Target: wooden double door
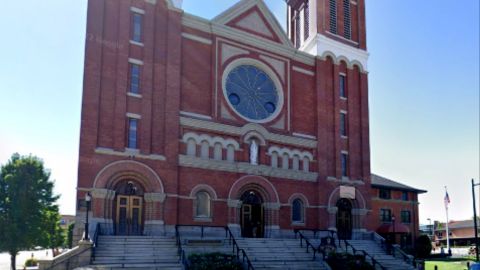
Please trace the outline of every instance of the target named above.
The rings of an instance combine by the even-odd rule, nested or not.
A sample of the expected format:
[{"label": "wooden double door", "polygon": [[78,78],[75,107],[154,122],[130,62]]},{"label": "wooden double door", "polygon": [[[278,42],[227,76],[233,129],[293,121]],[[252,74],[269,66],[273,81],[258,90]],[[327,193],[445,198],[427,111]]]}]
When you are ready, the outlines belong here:
[{"label": "wooden double door", "polygon": [[116,231],[115,229],[117,235],[141,235],[143,226],[143,198],[139,196],[127,195],[118,195],[116,202]]}]

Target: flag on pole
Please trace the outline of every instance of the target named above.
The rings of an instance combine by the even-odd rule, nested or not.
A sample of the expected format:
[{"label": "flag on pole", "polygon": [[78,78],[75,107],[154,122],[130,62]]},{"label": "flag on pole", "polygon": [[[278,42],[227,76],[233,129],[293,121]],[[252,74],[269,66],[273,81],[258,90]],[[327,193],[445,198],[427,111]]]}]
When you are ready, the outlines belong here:
[{"label": "flag on pole", "polygon": [[450,202],[450,200],[447,190],[445,195],[444,202],[445,206],[447,209]]}]

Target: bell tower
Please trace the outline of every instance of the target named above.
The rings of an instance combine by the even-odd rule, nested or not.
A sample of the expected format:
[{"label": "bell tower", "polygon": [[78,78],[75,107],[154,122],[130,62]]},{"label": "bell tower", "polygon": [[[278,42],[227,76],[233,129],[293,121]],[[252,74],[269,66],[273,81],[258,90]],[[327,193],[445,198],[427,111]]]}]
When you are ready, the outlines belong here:
[{"label": "bell tower", "polygon": [[365,0],[286,0],[287,6],[287,29],[288,35],[294,46],[300,50],[316,56],[322,56],[327,52],[332,53],[337,57],[342,56],[346,57],[349,61],[356,61],[360,62],[365,70],[367,62],[368,56],[366,49],[365,4]]}]

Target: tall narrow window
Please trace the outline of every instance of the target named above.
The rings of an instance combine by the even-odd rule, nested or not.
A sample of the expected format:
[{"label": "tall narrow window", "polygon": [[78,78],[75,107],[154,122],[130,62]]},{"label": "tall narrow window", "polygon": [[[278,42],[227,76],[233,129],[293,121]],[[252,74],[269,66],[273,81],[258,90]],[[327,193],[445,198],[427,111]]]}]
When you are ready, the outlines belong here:
[{"label": "tall narrow window", "polygon": [[347,39],[351,39],[351,23],[350,0],[345,0],[343,1],[344,11],[344,37]]},{"label": "tall narrow window", "polygon": [[235,158],[235,150],[234,146],[230,144],[230,145],[227,146],[227,161],[232,162],[234,162]]},{"label": "tall narrow window", "polygon": [[198,218],[209,218],[211,215],[211,210],[210,203],[211,199],[209,194],[205,191],[201,191],[196,194],[196,212],[195,216]]},{"label": "tall narrow window", "polygon": [[347,135],[346,117],[346,113],[342,112],[341,114],[340,112],[340,135],[346,137]]},{"label": "tall narrow window", "polygon": [[348,154],[344,153],[342,153],[341,156],[341,165],[342,175],[343,177],[347,177],[348,175]]},{"label": "tall narrow window", "polygon": [[283,154],[282,159],[282,169],[289,169],[289,158],[288,154],[284,153],[286,154]]},{"label": "tall narrow window", "polygon": [[136,42],[142,42],[142,20],[143,18],[141,14],[137,13],[133,13],[133,23],[132,40]]},{"label": "tall narrow window", "polygon": [[278,153],[276,152],[272,152],[271,157],[271,165],[273,168],[277,168],[278,166]]},{"label": "tall narrow window", "polygon": [[201,145],[200,154],[201,158],[206,159],[210,158],[209,157],[209,143],[206,141],[202,141]]},{"label": "tall narrow window", "polygon": [[217,160],[222,160],[222,150],[223,152],[222,145],[219,143],[215,143],[214,148],[214,159]]},{"label": "tall narrow window", "polygon": [[338,33],[337,32],[337,13],[336,0],[330,0],[329,4],[330,20],[330,32],[334,34]]},{"label": "tall narrow window", "polygon": [[132,93],[139,94],[140,90],[140,66],[136,64],[130,64],[130,92]]},{"label": "tall narrow window", "polygon": [[392,214],[390,209],[380,209],[380,220],[383,222],[391,222],[392,220]]},{"label": "tall narrow window", "polygon": [[299,170],[300,165],[299,167],[300,160],[298,155],[294,155],[293,157],[292,164],[292,169],[295,170]]},{"label": "tall narrow window", "polygon": [[297,198],[292,203],[292,222],[295,223],[304,223],[304,206],[302,200],[301,200]]},{"label": "tall narrow window", "polygon": [[187,145],[187,155],[190,156],[196,156],[196,143],[194,139],[190,138],[189,140],[188,138]]},{"label": "tall narrow window", "polygon": [[401,222],[404,223],[411,223],[411,212],[407,210],[402,210],[401,213]]},{"label": "tall narrow window", "polygon": [[309,168],[310,160],[306,157],[304,157],[303,160],[303,171],[305,172],[309,172]]},{"label": "tall narrow window", "polygon": [[340,97],[345,98],[347,98],[346,81],[346,76],[344,75],[340,75],[339,78]]},{"label": "tall narrow window", "polygon": [[298,12],[296,13],[295,22],[295,44],[296,48],[300,48],[301,38],[300,16]]},{"label": "tall narrow window", "polygon": [[128,131],[128,148],[135,149],[137,148],[137,133],[138,123],[138,119],[133,118],[129,118],[128,121],[128,126],[129,124]]},{"label": "tall narrow window", "polygon": [[310,32],[309,25],[310,24],[309,17],[309,1],[307,0],[305,3],[304,10],[303,8],[304,16],[304,40],[307,40],[309,36],[309,30]]}]

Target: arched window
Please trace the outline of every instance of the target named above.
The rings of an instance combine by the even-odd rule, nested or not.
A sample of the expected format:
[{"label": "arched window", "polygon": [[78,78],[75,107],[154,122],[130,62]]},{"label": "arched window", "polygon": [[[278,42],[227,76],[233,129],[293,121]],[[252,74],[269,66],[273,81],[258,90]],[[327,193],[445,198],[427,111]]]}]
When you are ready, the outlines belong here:
[{"label": "arched window", "polygon": [[187,155],[190,156],[196,156],[196,143],[194,139],[190,138],[189,140],[188,138],[187,145]]},{"label": "arched window", "polygon": [[271,167],[276,168],[278,168],[278,153],[276,152],[272,152],[271,157]]},{"label": "arched window", "polygon": [[205,191],[201,191],[197,193],[196,194],[196,198],[195,217],[198,218],[210,218],[211,216],[211,198],[209,194]]},{"label": "arched window", "polygon": [[227,161],[232,162],[234,162],[235,158],[235,150],[234,146],[230,144],[230,145],[227,146]]},{"label": "arched window", "polygon": [[302,200],[298,198],[292,202],[292,222],[295,223],[304,223],[304,205]]},{"label": "arched window", "polygon": [[289,169],[289,158],[288,154],[284,153],[286,154],[283,154],[282,163],[282,169]]},{"label": "arched window", "polygon": [[222,145],[219,143],[215,143],[214,148],[214,159],[217,160],[222,160]]},{"label": "arched window", "polygon": [[298,155],[294,155],[293,158],[292,165],[292,169],[295,170],[299,170],[299,157]]},{"label": "arched window", "polygon": [[310,162],[309,158],[305,157],[303,159],[303,171],[305,172],[309,172],[309,168]]},{"label": "arched window", "polygon": [[209,157],[209,143],[206,141],[202,141],[201,146],[201,158],[208,159]]}]

